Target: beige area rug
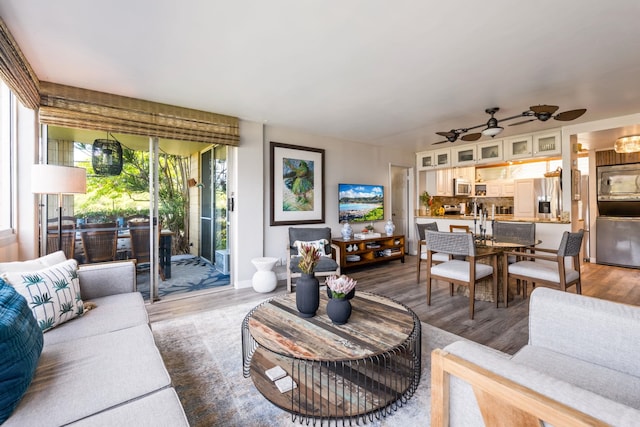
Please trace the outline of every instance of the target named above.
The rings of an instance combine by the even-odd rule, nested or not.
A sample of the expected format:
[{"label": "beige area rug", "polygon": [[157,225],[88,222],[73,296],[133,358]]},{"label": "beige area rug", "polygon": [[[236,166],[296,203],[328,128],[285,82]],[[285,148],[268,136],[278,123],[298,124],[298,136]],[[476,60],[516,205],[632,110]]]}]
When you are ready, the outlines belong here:
[{"label": "beige area rug", "polygon": [[[243,378],[242,371],[241,324],[244,317],[256,304],[252,303],[190,316],[153,323],[152,327],[156,341],[190,423],[192,427],[233,426],[269,427],[300,425],[298,421],[293,422],[290,414],[267,401],[254,386],[251,378]],[[405,405],[386,417],[366,424],[372,426],[428,426],[430,422],[430,354],[433,349],[440,348],[463,338],[424,323],[422,327],[422,374],[418,390]],[[322,425],[333,425],[326,422]],[[321,425],[317,420],[316,425]]]}]

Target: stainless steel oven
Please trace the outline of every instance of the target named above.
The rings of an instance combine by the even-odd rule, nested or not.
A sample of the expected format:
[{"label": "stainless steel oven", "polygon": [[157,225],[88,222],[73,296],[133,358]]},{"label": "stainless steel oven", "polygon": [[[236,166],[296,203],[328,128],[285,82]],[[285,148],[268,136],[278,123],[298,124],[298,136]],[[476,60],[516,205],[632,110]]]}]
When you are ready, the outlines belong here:
[{"label": "stainless steel oven", "polygon": [[640,164],[623,164],[625,165],[599,166],[597,169],[597,198],[599,214],[605,216],[613,216],[640,217]]},{"label": "stainless steel oven", "polygon": [[454,179],[454,196],[472,196],[473,185],[470,181],[463,179]]}]

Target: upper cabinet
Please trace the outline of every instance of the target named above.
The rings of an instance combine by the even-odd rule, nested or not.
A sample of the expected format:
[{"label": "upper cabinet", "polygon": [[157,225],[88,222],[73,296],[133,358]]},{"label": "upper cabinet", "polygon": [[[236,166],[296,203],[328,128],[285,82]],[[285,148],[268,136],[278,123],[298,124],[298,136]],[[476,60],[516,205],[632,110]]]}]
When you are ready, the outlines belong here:
[{"label": "upper cabinet", "polygon": [[451,148],[451,152],[452,162],[453,166],[464,166],[475,165],[477,160],[477,156],[476,145],[464,145]]},{"label": "upper cabinet", "polygon": [[441,168],[446,167],[451,167],[451,148],[442,148],[444,149],[434,150],[433,153],[435,163],[435,167]]},{"label": "upper cabinet", "polygon": [[561,155],[561,131],[552,131],[550,132],[540,132],[533,135],[533,155],[537,157],[540,156],[557,156]]},{"label": "upper cabinet", "polygon": [[526,159],[532,157],[533,137],[530,135],[524,135],[522,136],[512,137],[504,140],[505,160]]},{"label": "upper cabinet", "polygon": [[480,164],[486,163],[499,162],[503,160],[503,140],[492,140],[490,141],[481,142],[477,144],[477,163]]},{"label": "upper cabinet", "polygon": [[433,151],[425,151],[417,153],[416,163],[417,161],[417,170],[426,170],[432,168],[434,165]]}]

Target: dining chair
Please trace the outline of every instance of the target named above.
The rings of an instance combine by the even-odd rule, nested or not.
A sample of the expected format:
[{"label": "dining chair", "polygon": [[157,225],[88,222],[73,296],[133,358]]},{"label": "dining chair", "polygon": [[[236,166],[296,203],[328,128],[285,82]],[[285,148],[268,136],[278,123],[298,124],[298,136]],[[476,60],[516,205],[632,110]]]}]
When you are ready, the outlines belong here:
[{"label": "dining chair", "polygon": [[[441,232],[437,231],[426,231],[427,259],[427,305],[431,305],[431,289],[433,280],[441,280],[449,283],[450,296],[453,296],[453,284],[469,286],[469,313],[472,320],[474,316],[475,288],[476,282],[492,276],[492,287],[493,299],[498,307],[497,288],[498,267],[496,254],[492,252],[477,255],[473,233]],[[464,256],[465,260],[453,259],[434,265],[433,260],[434,253],[442,253],[454,256]],[[490,258],[491,264],[478,263],[477,261],[483,258]]]},{"label": "dining chair", "polygon": [[531,282],[533,287],[538,283],[556,287],[565,292],[568,287],[575,285],[577,294],[581,294],[580,254],[584,231],[582,229],[577,232],[564,231],[558,250],[536,248],[535,253],[527,253],[511,251],[504,252],[505,255],[513,255],[523,259],[508,265],[507,259],[503,257],[503,281],[505,290],[510,278],[521,279],[523,284],[523,298],[527,297],[527,283]]},{"label": "dining chair", "polygon": [[449,227],[449,231],[452,232],[464,232],[469,233],[470,231],[470,227],[467,225],[460,225],[450,224]]},{"label": "dining chair", "polygon": [[[519,252],[531,252],[536,242],[535,229],[535,223],[531,222],[517,222],[495,221],[492,229],[493,241],[500,243],[511,243],[522,246],[512,251]],[[514,255],[502,255],[506,257],[508,264],[512,264],[521,259]],[[516,280],[516,294],[520,294],[521,290],[521,279]]]},{"label": "dining chair", "polygon": [[96,223],[82,224],[80,228],[85,261],[86,263],[90,263],[110,261],[114,261],[116,257],[117,241],[118,236],[116,222],[111,223]]},{"label": "dining chair", "polygon": [[289,241],[286,249],[287,269],[287,290],[291,293],[293,283],[291,279],[301,277],[301,271],[298,265],[300,257],[298,254],[298,242],[303,243],[310,243],[314,244],[320,242],[324,249],[324,253],[314,270],[315,276],[326,276],[335,275],[340,276],[340,267],[339,263],[340,255],[338,246],[331,243],[331,229],[328,227],[313,227],[309,228],[297,227],[289,227]]},{"label": "dining chair", "polygon": [[[421,264],[427,262],[427,251],[426,249],[425,234],[427,230],[434,231],[439,231],[437,222],[432,222],[428,223],[416,223],[416,233],[418,240],[418,251],[419,255],[417,258],[417,274],[416,283],[419,283],[421,271]],[[447,261],[451,258],[449,255],[440,253],[433,253],[433,263],[438,263]]]},{"label": "dining chair", "polygon": [[[150,240],[151,227],[150,226],[150,221],[133,220],[127,222],[128,230],[130,235],[131,251],[131,257],[136,261],[136,270],[139,271],[149,268],[149,264],[151,259]],[[162,263],[158,262],[160,278],[165,282],[166,279]]]},{"label": "dining chair", "polygon": [[49,225],[47,229],[46,246],[46,253],[49,254],[61,250],[63,251],[67,259],[73,259],[75,256],[75,240],[76,242],[75,224],[63,224],[61,231],[61,248],[60,245],[60,239],[58,225],[54,226]]}]

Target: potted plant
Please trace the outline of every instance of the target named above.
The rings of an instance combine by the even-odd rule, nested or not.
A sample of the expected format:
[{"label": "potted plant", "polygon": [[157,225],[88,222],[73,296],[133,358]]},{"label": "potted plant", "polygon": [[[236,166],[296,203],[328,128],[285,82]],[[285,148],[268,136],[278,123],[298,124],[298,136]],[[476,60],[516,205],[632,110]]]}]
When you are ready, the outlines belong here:
[{"label": "potted plant", "polygon": [[320,259],[321,254],[315,246],[308,244],[302,243],[299,248],[299,258],[298,266],[301,272],[301,276],[296,282],[296,306],[299,312],[300,316],[306,318],[315,316],[317,310],[319,306],[319,282],[314,273],[316,267]]},{"label": "potted plant", "polygon": [[420,215],[428,215],[428,209],[432,202],[432,199],[430,195],[427,191],[425,191],[419,196],[420,202]]},{"label": "potted plant", "polygon": [[350,316],[352,311],[350,300],[353,296],[357,282],[354,280],[344,275],[338,277],[334,275],[328,277],[325,281],[328,291],[331,290],[331,297],[327,303],[326,310],[328,316],[334,324],[341,325],[346,323]]}]

